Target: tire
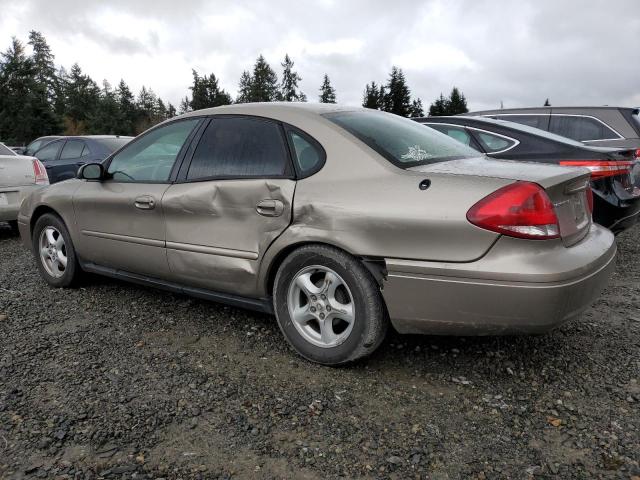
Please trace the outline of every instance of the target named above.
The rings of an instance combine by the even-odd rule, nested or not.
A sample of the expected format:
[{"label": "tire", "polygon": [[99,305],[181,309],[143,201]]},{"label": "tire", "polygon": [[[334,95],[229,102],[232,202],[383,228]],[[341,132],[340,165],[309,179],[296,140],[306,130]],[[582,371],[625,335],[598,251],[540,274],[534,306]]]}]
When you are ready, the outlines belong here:
[{"label": "tire", "polygon": [[[47,213],[38,218],[34,227],[32,239],[33,250],[41,276],[51,285],[55,287],[70,287],[76,284],[81,274],[81,270],[69,232],[61,218],[54,214]],[[41,252],[44,248],[48,253]]]},{"label": "tire", "polygon": [[359,260],[337,248],[321,245],[308,245],[293,251],[280,265],[275,279],[273,301],[278,324],[289,344],[303,357],[314,362],[330,366],[345,364],[366,356],[374,352],[384,339],[388,326],[388,320],[379,287],[371,274]]}]

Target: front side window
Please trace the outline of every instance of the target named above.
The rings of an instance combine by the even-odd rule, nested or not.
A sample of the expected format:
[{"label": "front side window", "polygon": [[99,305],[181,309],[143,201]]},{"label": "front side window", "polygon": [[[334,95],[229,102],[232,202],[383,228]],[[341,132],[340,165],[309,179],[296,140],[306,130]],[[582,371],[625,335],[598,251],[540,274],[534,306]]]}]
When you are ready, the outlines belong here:
[{"label": "front side window", "polygon": [[486,132],[478,131],[476,134],[477,139],[481,145],[487,153],[495,153],[504,151],[509,149],[516,145],[517,141],[515,140]]},{"label": "front side window", "polygon": [[593,118],[577,116],[557,115],[552,115],[550,122],[549,130],[554,133],[579,141],[601,140],[616,139],[620,137],[610,128],[601,122]]},{"label": "front side window", "polygon": [[394,115],[371,110],[363,110],[325,114],[326,118],[353,135],[396,166],[403,168],[464,158],[478,157],[478,153],[474,150],[417,122]]},{"label": "front side window", "polygon": [[89,153],[85,146],[85,142],[78,140],[68,140],[64,146],[61,153],[60,158],[61,160],[70,159],[74,159],[79,158]]},{"label": "front side window", "polygon": [[272,121],[253,118],[234,117],[230,118],[213,118],[204,132],[194,153],[187,175],[187,180],[198,180],[218,178],[236,178],[281,177],[287,175],[289,160],[284,138],[280,126]]},{"label": "front side window", "polygon": [[43,148],[36,152],[35,156],[40,160],[44,162],[50,161],[56,159],[59,150],[62,144],[62,141],[56,141],[51,143],[50,143],[43,147]]},{"label": "front side window", "polygon": [[112,158],[108,168],[108,174],[113,180],[123,182],[164,182],[168,181],[172,168],[181,149],[189,135],[200,120],[196,118],[186,120],[176,121],[164,126],[159,127],[146,134],[123,149]]}]

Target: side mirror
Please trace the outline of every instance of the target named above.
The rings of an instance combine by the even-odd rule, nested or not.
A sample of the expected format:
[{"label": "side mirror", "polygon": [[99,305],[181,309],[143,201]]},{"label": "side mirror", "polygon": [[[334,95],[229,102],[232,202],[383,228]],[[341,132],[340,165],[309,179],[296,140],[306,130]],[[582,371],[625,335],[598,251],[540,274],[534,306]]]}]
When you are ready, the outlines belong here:
[{"label": "side mirror", "polygon": [[104,179],[105,173],[103,165],[98,163],[87,163],[89,164],[82,165],[79,169],[77,175],[78,178],[93,181],[100,181]]}]

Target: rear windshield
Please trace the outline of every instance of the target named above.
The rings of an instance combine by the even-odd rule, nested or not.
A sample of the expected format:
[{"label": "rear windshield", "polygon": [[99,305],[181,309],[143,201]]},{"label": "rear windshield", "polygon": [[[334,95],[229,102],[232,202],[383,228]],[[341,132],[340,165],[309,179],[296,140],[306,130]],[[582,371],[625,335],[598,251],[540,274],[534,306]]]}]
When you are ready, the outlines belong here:
[{"label": "rear windshield", "polygon": [[15,156],[16,154],[14,151],[4,145],[5,144],[0,143],[0,155],[10,155]]},{"label": "rear windshield", "polygon": [[110,152],[114,152],[131,141],[133,137],[120,137],[116,138],[107,138],[95,139],[95,141],[101,145],[105,146]]},{"label": "rear windshield", "polygon": [[640,109],[634,109],[632,112],[632,118],[634,122],[635,129],[640,133]]},{"label": "rear windshield", "polygon": [[478,152],[443,134],[411,120],[394,115],[371,110],[362,110],[358,111],[338,112],[323,115],[329,120],[350,133],[395,165],[404,168],[464,158],[479,157]]}]

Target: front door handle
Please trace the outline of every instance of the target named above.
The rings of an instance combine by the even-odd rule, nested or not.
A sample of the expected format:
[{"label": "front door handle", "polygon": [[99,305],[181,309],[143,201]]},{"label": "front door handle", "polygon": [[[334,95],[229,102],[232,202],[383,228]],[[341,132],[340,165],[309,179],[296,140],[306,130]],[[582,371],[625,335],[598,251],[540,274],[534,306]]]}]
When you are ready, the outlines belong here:
[{"label": "front door handle", "polygon": [[155,208],[155,200],[152,196],[148,195],[143,195],[136,198],[134,202],[135,207],[139,209],[148,210]]},{"label": "front door handle", "polygon": [[282,201],[273,199],[266,199],[261,201],[257,204],[256,209],[257,213],[263,216],[277,217],[283,214],[284,208],[284,204]]}]

